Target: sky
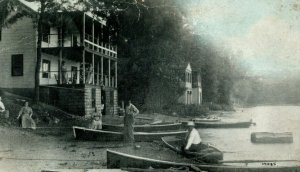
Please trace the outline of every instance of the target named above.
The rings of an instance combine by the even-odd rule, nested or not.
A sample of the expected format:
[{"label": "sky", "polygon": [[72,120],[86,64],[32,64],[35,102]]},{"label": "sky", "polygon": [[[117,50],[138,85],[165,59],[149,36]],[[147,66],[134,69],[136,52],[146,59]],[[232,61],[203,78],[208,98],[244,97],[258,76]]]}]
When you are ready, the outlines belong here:
[{"label": "sky", "polygon": [[256,75],[276,77],[285,77],[289,76],[300,77],[300,0],[183,0],[178,2],[180,6],[184,9],[188,22],[193,32],[209,39],[215,43],[219,47],[224,49],[237,59],[238,63],[246,70],[249,75]]}]

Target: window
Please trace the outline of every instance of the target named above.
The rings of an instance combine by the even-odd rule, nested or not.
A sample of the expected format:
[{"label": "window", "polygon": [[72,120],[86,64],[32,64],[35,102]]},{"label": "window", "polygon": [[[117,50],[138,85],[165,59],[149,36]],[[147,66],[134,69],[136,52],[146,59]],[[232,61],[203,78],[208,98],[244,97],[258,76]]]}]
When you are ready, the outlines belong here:
[{"label": "window", "polygon": [[42,64],[42,78],[50,78],[50,61],[48,60],[43,59]]},{"label": "window", "polygon": [[192,91],[187,91],[186,96],[186,104],[191,104],[192,102]]},{"label": "window", "polygon": [[17,55],[12,55],[12,61],[11,66],[12,64],[12,71],[11,69],[12,75],[13,76],[23,76],[23,54],[15,54]]},{"label": "window", "polygon": [[42,24],[42,28],[43,36],[42,41],[48,43],[50,42],[50,26],[48,24],[44,24],[43,26]]},{"label": "window", "polygon": [[72,45],[73,47],[77,47],[78,45],[77,37],[78,36],[74,35],[72,37],[73,40]]}]

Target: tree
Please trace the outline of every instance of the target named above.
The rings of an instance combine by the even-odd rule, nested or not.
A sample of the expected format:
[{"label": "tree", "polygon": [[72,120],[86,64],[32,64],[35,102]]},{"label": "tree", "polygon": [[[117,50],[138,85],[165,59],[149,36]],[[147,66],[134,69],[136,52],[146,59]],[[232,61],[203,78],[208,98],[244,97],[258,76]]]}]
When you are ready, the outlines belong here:
[{"label": "tree", "polygon": [[[0,8],[2,12],[0,18],[0,25],[1,27],[5,26],[9,27],[9,25],[14,24],[17,20],[21,19],[26,16],[33,18],[37,25],[37,52],[36,60],[35,73],[35,94],[34,99],[37,104],[39,101],[39,89],[40,81],[39,74],[40,76],[41,58],[42,50],[41,46],[42,42],[42,36],[43,32],[42,27],[44,20],[48,18],[47,17],[45,18],[46,13],[51,14],[58,13],[58,12],[66,10],[63,6],[63,4],[67,2],[64,1],[60,2],[60,3],[54,0],[25,0],[28,2],[32,2],[39,7],[38,11],[35,11],[26,7],[22,5],[20,5],[20,2],[15,0],[2,0],[0,6]],[[19,11],[14,11],[16,6],[20,7]],[[16,12],[11,16],[9,15],[13,13],[11,12]]]},{"label": "tree", "polygon": [[[34,3],[34,5],[38,6],[38,11],[35,11],[20,4],[19,0],[2,0],[0,3],[0,12],[1,10],[0,19],[0,27],[6,26],[8,27],[13,24],[18,20],[23,18],[24,16],[28,16],[34,19],[36,25],[37,31],[37,51],[35,71],[35,102],[38,103],[39,101],[39,90],[40,80],[39,76],[40,72],[42,48],[41,48],[43,32],[43,28],[42,26],[44,22],[48,22],[49,17],[56,16],[64,12],[75,11],[79,11],[83,12],[88,11],[93,11],[94,15],[100,16],[105,18],[116,15],[120,11],[125,10],[122,8],[126,8],[126,6],[133,6],[137,7],[140,2],[134,1],[125,1],[127,0],[113,1],[105,0],[101,1],[89,0],[87,1],[77,0],[77,2],[70,3],[69,1],[61,0],[62,1],[52,0],[25,0],[25,1]],[[10,16],[15,10],[16,5],[20,7],[17,12]],[[115,32],[113,29],[110,30]]]}]

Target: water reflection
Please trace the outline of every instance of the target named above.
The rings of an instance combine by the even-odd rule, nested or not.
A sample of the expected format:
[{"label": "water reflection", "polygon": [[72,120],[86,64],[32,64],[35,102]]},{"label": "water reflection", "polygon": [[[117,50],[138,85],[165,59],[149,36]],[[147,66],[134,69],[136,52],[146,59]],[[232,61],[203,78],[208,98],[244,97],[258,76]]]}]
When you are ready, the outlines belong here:
[{"label": "water reflection", "polygon": [[[256,125],[249,128],[227,129],[199,129],[201,135],[204,141],[212,144],[224,152],[224,160],[239,160],[252,159],[259,160],[282,159],[291,160],[293,159],[300,160],[300,123],[300,107],[296,106],[263,106],[261,107],[257,107],[240,110],[232,114],[226,113],[222,115],[222,121],[241,120],[247,120],[252,118]],[[294,142],[290,144],[256,144],[252,143],[250,138],[251,132],[256,132],[293,132]]]}]

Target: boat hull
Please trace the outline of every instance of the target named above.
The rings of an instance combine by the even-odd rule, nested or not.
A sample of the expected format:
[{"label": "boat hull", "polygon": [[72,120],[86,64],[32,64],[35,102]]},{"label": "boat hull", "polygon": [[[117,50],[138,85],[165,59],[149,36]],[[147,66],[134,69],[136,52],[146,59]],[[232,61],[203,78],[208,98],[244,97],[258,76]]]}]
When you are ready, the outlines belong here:
[{"label": "boat hull", "polygon": [[[75,139],[79,140],[94,141],[123,141],[123,134],[122,132],[118,132],[99,130],[95,130],[82,127],[78,127],[74,126],[73,128],[73,132]],[[136,132],[134,133],[135,141],[140,142],[150,142],[154,140],[160,140],[162,136],[163,137],[168,136],[173,136],[182,137],[186,135],[187,131],[177,131],[173,132],[155,132],[151,133],[145,132]]]},{"label": "boat hull", "polygon": [[219,165],[201,165],[197,164],[179,163],[159,160],[141,157],[127,154],[109,150],[107,150],[107,168],[109,169],[122,168],[124,169],[129,168],[134,168],[149,169],[150,167],[160,169],[165,169],[173,167],[188,167],[191,169],[192,167],[196,167],[202,170],[210,172],[300,172],[300,166],[280,167],[253,167],[241,166]]},{"label": "boat hull", "polygon": [[250,126],[252,123],[252,121],[246,121],[244,122],[195,122],[195,127],[198,128],[246,128],[250,127]]},{"label": "boat hull", "polygon": [[[134,131],[137,132],[147,132],[164,131],[180,130],[182,127],[181,123],[172,123],[170,124],[166,124],[148,125],[135,125],[134,127]],[[103,124],[102,129],[103,127],[103,130],[119,132],[122,132],[124,129],[124,125],[115,125]]]}]

